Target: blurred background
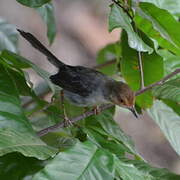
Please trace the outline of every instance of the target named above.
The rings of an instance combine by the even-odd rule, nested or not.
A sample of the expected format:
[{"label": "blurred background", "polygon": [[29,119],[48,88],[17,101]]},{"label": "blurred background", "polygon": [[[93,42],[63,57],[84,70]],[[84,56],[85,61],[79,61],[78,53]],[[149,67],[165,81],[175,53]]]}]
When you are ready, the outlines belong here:
[{"label": "blurred background", "polygon": [[[57,27],[57,35],[53,44],[49,49],[61,60],[72,65],[82,65],[91,67],[96,65],[96,58],[97,52],[107,44],[118,41],[120,33],[120,30],[113,31],[112,33],[108,33],[108,16],[110,0],[93,0],[89,1],[79,0],[53,0],[53,4],[55,9],[55,15]],[[125,111],[118,107],[115,117],[115,120],[119,123],[121,127],[134,141],[137,150],[144,158],[147,161],[155,167],[160,167],[167,168],[176,173],[180,173],[180,158],[172,148],[154,121],[147,116],[145,112],[140,117],[138,120],[133,117],[132,114]],[[37,12],[33,9],[21,5],[15,1],[9,0],[0,0],[0,16],[12,24],[25,31],[29,31],[35,35],[48,47],[48,42],[46,34],[46,26]],[[19,44],[20,54],[31,60],[36,64],[51,73],[56,72],[56,69],[50,64],[47,62],[45,57],[33,48],[24,40],[20,39]],[[30,71],[29,71],[31,80],[36,86],[41,82],[41,79]]]}]

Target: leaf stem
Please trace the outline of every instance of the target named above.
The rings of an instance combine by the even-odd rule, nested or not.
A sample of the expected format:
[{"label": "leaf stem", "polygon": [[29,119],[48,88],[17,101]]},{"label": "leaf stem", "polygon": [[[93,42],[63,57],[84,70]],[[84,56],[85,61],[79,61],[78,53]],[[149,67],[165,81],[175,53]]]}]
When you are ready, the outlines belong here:
[{"label": "leaf stem", "polygon": [[[178,69],[177,69],[173,72],[163,78],[159,81],[152,84],[148,86],[143,89],[140,90],[135,93],[136,95],[137,96],[145,92],[146,91],[147,91],[154,87],[162,84],[167,80],[177,74],[180,73],[180,68]],[[66,127],[66,123],[65,125],[64,122],[60,122],[52,126],[50,126],[37,132],[37,135],[40,136],[40,137],[45,135],[49,133],[49,132],[53,132],[57,130],[59,128]],[[78,121],[83,119],[92,115],[94,115],[94,110],[90,110],[92,111],[89,111],[85,113],[71,119],[69,120],[73,123],[77,122]],[[100,108],[101,112],[114,106],[115,105],[109,104],[105,105],[100,106]]]}]

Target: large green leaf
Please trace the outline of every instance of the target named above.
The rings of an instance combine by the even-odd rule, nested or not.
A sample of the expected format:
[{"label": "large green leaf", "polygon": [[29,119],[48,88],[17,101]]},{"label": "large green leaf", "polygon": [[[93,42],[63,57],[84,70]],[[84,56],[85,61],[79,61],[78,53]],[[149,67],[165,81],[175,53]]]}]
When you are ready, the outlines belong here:
[{"label": "large green leaf", "polygon": [[141,2],[147,2],[155,4],[156,6],[162,9],[166,9],[167,10],[173,14],[180,14],[180,1],[178,0],[138,0]]},{"label": "large green leaf", "polygon": [[46,81],[53,92],[54,94],[55,90],[55,87],[53,83],[51,82],[49,78],[50,74],[33,63],[27,59],[26,59],[23,57],[19,55],[6,50],[2,52],[1,57],[7,62],[11,64],[11,63],[16,67],[22,68],[26,68],[30,67],[41,77]]},{"label": "large green leaf", "polygon": [[[133,154],[133,153],[136,154],[136,149],[135,151],[134,145],[132,141],[121,129],[118,124],[114,121],[113,117],[114,113],[114,108],[102,112],[100,115],[96,116],[92,116],[88,118],[86,118],[86,126],[94,127],[98,127],[97,128],[93,128],[94,130],[99,131],[99,133],[103,135],[107,135],[111,138],[120,142],[125,146],[126,150]],[[100,126],[97,124],[98,122],[100,125]],[[106,134],[103,133],[104,130]],[[102,131],[99,130],[102,128]],[[99,127],[101,128],[98,128]]]},{"label": "large green leaf", "polygon": [[[141,16],[136,13],[136,15],[134,19],[135,22],[138,28],[142,31],[148,36],[157,41],[159,45],[160,46],[169,50],[179,55],[180,53],[180,47],[175,46],[174,44],[169,41],[163,36],[162,36],[160,32],[154,28],[152,22],[145,18],[142,18],[145,16]],[[155,19],[152,20],[155,22]]]},{"label": "large green leaf", "polygon": [[180,155],[180,118],[172,109],[162,102],[157,100],[156,100],[152,108],[147,110],[148,113],[152,118],[159,126],[166,137],[176,152]]},{"label": "large green leaf", "polygon": [[152,91],[153,95],[157,97],[162,99],[166,99],[174,101],[178,103],[180,102],[180,78],[178,78],[168,81],[160,86],[156,86]]},{"label": "large green leaf", "polygon": [[[163,57],[164,63],[164,71],[165,75],[167,75],[174,71],[178,68],[180,68],[180,56],[176,56],[168,51],[169,50],[163,49],[159,49],[161,50],[157,50],[157,53],[161,56]],[[173,77],[180,77],[180,74],[178,74]]]},{"label": "large green leaf", "polygon": [[54,8],[52,3],[49,3],[45,4],[41,7],[37,8],[37,10],[46,24],[47,26],[47,36],[49,40],[49,43],[52,44],[56,34],[56,27],[54,13]]},{"label": "large green leaf", "polygon": [[43,161],[38,160],[35,158],[30,157],[26,157],[19,153],[11,153],[0,157],[0,179],[3,180],[18,180],[22,179],[27,176],[29,178],[30,178],[32,174],[36,173],[38,171],[43,168],[44,163],[41,162]]},{"label": "large green leaf", "polygon": [[138,169],[133,163],[124,162],[119,160],[120,159],[116,159],[115,162],[115,167],[117,172],[117,176],[119,176],[124,180],[153,180],[153,177],[149,174],[143,171]]},{"label": "large green leaf", "polygon": [[4,20],[0,18],[0,51],[5,50],[3,49],[7,49],[13,52],[17,52],[17,42],[18,38],[16,29],[14,25],[9,24]]},{"label": "large green leaf", "polygon": [[36,8],[34,7],[39,7],[51,1],[52,0],[15,0],[20,3],[21,3],[21,4],[26,6]]},{"label": "large green leaf", "polygon": [[18,92],[17,87],[16,81],[14,79],[13,72],[9,70],[10,69],[6,67],[2,64],[0,64],[0,156],[1,156],[8,153],[17,151],[20,152],[26,156],[35,157],[39,159],[46,159],[54,155],[55,155],[56,150],[55,149],[48,146],[44,143],[37,137],[30,124],[25,116],[23,111],[21,107],[21,104]]},{"label": "large green leaf", "polygon": [[111,154],[106,152],[99,149],[94,145],[90,142],[89,141],[82,143],[78,142],[75,146],[68,150],[64,152],[60,152],[43,170],[36,174],[33,178],[33,180],[41,180],[39,179],[47,180],[51,179],[56,180],[85,180],[90,179],[95,180],[113,180],[115,171],[114,166],[114,156]]},{"label": "large green leaf", "polygon": [[[174,19],[172,15],[168,12],[165,10],[157,8],[157,7],[150,3],[140,3],[140,8],[137,8],[136,12],[141,16],[151,22],[155,30],[159,32],[162,37],[164,38],[179,49],[180,49],[180,23]],[[158,34],[157,35],[158,37]]]},{"label": "large green leaf", "polygon": [[121,8],[114,4],[111,7],[111,11],[109,17],[109,30],[112,31],[113,29],[121,27],[121,28],[125,29],[128,35],[128,42],[130,47],[135,49],[139,51],[147,52],[152,53],[153,49],[143,42],[143,41],[138,35],[136,32],[135,33],[131,24],[131,20],[128,16]]},{"label": "large green leaf", "polygon": [[[138,65],[138,55],[136,51],[128,46],[127,39],[125,32],[122,32],[122,60],[120,61],[121,65],[121,71],[123,76],[127,82],[134,91],[137,91],[140,87],[140,73]],[[141,53],[142,57],[143,70],[144,78],[144,82],[145,86],[157,81],[161,79],[163,75],[163,61],[161,57],[154,52],[155,53],[150,54],[146,53]],[[146,108],[151,106],[153,102],[153,98],[151,94],[151,92],[146,92],[136,98],[136,103],[142,108]]]},{"label": "large green leaf", "polygon": [[[130,171],[127,171],[127,176],[125,180],[137,180],[138,178],[138,180],[142,178],[145,180],[179,180],[180,176],[170,172],[166,169],[160,168],[151,167],[150,165],[143,161],[139,160],[132,160],[125,158],[121,158],[122,162],[126,164],[123,165],[125,166],[123,170],[121,171],[125,170],[124,171],[128,170]],[[131,168],[132,166],[132,170],[130,170],[130,166]],[[133,179],[133,175],[134,175],[134,179]],[[137,175],[141,175],[140,177]],[[128,178],[132,177],[129,179]],[[129,174],[130,176],[128,176]],[[129,169],[128,168],[129,166]]]}]

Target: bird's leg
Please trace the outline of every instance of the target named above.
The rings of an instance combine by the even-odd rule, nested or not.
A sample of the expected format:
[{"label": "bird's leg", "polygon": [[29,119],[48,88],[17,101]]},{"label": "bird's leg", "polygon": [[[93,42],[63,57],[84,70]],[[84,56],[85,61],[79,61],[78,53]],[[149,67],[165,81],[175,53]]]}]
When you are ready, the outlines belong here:
[{"label": "bird's leg", "polygon": [[73,124],[69,119],[66,112],[65,108],[64,99],[64,93],[62,89],[61,91],[61,102],[63,113],[64,125],[65,127],[69,125],[72,126],[70,125],[74,125]]},{"label": "bird's leg", "polygon": [[100,112],[101,111],[99,106],[94,106],[93,110],[95,115],[98,115]]}]

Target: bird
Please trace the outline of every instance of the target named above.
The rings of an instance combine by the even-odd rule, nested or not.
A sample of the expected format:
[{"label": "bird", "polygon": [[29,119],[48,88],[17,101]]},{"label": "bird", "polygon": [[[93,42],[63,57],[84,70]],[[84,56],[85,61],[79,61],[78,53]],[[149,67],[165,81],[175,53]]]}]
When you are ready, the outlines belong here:
[{"label": "bird", "polygon": [[52,83],[59,86],[63,89],[65,98],[69,100],[73,104],[77,106],[84,107],[95,107],[99,106],[103,104],[108,104],[110,103],[128,109],[133,113],[136,118],[138,118],[138,115],[135,109],[135,94],[128,84],[120,81],[117,81],[106,75],[92,68],[81,66],[74,66],[68,65],[61,61],[44,46],[34,35],[28,32],[22,31],[24,30],[17,29],[21,36],[27,40],[32,46],[46,56],[48,61],[52,64],[58,69],[57,73],[49,77]]}]

